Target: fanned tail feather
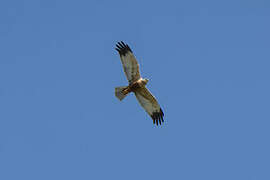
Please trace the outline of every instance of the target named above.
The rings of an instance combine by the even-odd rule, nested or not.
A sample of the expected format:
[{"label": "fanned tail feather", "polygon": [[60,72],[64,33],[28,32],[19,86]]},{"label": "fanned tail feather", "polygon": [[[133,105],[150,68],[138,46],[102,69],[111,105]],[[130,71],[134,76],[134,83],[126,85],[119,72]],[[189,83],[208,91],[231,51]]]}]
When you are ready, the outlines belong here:
[{"label": "fanned tail feather", "polygon": [[127,86],[119,86],[121,87],[116,87],[115,90],[115,95],[121,102],[127,95],[128,94],[124,94],[123,91],[126,87]]}]

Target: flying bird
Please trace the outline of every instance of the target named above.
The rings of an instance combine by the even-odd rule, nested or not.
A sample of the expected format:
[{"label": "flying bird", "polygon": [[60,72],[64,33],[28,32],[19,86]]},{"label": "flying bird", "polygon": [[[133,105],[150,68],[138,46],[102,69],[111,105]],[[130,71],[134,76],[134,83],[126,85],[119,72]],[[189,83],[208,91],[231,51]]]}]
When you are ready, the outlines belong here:
[{"label": "flying bird", "polygon": [[140,74],[139,65],[132,51],[129,46],[122,41],[116,44],[116,48],[114,48],[118,51],[122,63],[125,74],[130,85],[126,86],[116,87],[115,90],[115,95],[121,102],[129,93],[133,92],[135,95],[140,104],[151,117],[153,121],[153,123],[157,125],[161,125],[164,120],[163,121],[164,114],[159,104],[156,99],[146,87],[147,82],[150,80],[142,78]]}]

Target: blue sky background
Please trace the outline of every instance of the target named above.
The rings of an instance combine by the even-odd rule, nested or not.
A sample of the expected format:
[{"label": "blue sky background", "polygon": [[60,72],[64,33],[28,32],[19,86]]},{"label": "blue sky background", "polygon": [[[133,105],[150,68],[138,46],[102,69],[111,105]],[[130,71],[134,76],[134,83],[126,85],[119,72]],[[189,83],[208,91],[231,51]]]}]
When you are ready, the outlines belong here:
[{"label": "blue sky background", "polygon": [[[0,180],[49,180],[131,179],[238,180],[270,180],[270,130],[270,83],[270,2],[266,0],[236,0],[218,1],[214,0],[152,1],[123,1],[81,0],[76,1],[52,0],[41,1],[37,0],[0,1]],[[113,49],[119,39],[129,44],[139,61],[143,76],[150,79],[148,86],[151,91],[158,99],[165,113],[165,124],[161,127],[155,127],[151,120],[140,106],[132,94],[120,103],[114,96],[114,87],[127,84],[117,52]]]}]

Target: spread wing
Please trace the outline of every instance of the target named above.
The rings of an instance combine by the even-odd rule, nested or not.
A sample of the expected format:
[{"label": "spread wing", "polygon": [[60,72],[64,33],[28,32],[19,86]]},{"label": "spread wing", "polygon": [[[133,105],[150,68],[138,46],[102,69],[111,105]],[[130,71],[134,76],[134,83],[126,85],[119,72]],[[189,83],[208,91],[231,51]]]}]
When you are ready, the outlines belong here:
[{"label": "spread wing", "polygon": [[116,44],[116,49],[118,52],[120,56],[121,61],[124,69],[124,71],[128,80],[130,84],[133,82],[138,81],[136,80],[140,79],[139,65],[132,51],[129,46],[121,41],[122,42],[118,42],[117,46]]},{"label": "spread wing", "polygon": [[143,88],[140,88],[135,91],[135,95],[140,104],[151,117],[153,119],[153,123],[158,125],[158,122],[161,126],[161,122],[164,122],[163,118],[164,114],[161,108],[156,99],[146,87],[141,87]]}]

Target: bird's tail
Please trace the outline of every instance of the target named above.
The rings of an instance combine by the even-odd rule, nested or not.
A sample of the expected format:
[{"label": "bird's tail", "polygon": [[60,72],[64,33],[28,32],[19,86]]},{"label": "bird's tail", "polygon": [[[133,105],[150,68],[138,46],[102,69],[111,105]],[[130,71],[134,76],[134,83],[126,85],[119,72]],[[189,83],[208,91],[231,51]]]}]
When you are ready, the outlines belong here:
[{"label": "bird's tail", "polygon": [[126,86],[119,86],[121,87],[116,87],[115,90],[115,96],[121,101],[126,97],[128,93],[124,93],[123,90],[127,88]]}]

